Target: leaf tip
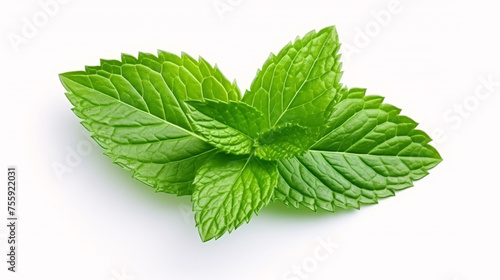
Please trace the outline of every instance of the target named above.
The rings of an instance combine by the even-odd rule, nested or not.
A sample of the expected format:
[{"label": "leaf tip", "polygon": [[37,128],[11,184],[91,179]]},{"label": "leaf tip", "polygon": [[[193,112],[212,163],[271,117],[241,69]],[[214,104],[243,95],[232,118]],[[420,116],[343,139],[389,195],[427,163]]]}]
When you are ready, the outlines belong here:
[{"label": "leaf tip", "polygon": [[65,73],[60,73],[58,76],[61,83],[65,89],[69,92],[70,90],[70,88],[68,84],[69,77],[73,72],[63,72]]}]

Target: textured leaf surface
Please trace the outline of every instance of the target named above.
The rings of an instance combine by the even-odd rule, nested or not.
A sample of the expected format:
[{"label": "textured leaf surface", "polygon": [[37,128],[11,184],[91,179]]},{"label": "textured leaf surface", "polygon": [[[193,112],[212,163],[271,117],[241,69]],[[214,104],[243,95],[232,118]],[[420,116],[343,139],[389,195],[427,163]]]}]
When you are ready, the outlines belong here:
[{"label": "textured leaf surface", "polygon": [[410,187],[441,161],[439,153],[428,144],[431,140],[427,134],[416,129],[418,123],[400,114],[400,109],[384,103],[380,96],[366,96],[364,89],[346,89],[339,83],[342,75],[337,34],[334,27],[328,27],[317,32],[313,31],[285,46],[277,55],[271,54],[257,74],[243,100],[236,84],[228,81],[217,68],[210,65],[203,59],[196,60],[184,53],[180,56],[160,51],[157,56],[141,52],[137,58],[123,54],[121,60],[101,60],[100,66],[87,66],[84,71],[64,73],[59,76],[75,113],[110,158],[117,164],[132,171],[134,177],[159,191],[181,195],[192,194],[196,225],[203,241],[216,239],[246,222],[273,198],[296,207],[303,205],[315,211],[318,207],[332,212],[337,208],[359,208],[361,204],[376,203],[381,198],[394,195],[395,191]]},{"label": "textured leaf surface", "polygon": [[412,181],[418,180],[427,175],[427,171],[435,166],[442,160],[436,149],[429,145],[430,137],[422,131],[414,129],[418,124],[407,117],[399,115],[400,109],[388,104],[383,104],[383,98],[378,96],[365,96],[365,89],[352,89],[343,93],[334,107],[329,128],[318,142],[306,154],[289,159],[278,160],[280,177],[275,197],[296,207],[300,204],[314,210],[318,207],[331,211],[336,207],[346,208],[350,207],[359,208],[361,203],[376,203],[377,199],[394,195],[395,191],[413,186]]},{"label": "textured leaf surface", "polygon": [[199,99],[209,98],[225,101],[239,99],[239,89],[225,79],[220,72],[201,59],[197,61],[184,54],[180,57],[159,51],[159,57],[141,53],[138,59],[127,55],[122,55],[122,61],[102,60],[100,66],[86,67],[86,71],[71,72],[60,75],[61,80],[68,92],[67,97],[75,107],[72,111],[83,120],[82,124],[93,133],[93,137],[105,150],[105,154],[112,158],[117,164],[133,171],[134,177],[160,191],[182,195],[191,193],[195,172],[204,160],[214,152],[215,148],[205,142],[204,138],[195,134],[185,113],[187,109],[182,101],[189,99]]},{"label": "textured leaf surface", "polygon": [[205,102],[195,101],[187,101],[190,111],[189,115],[198,131],[206,138],[208,142],[222,151],[235,154],[250,154],[254,145],[254,139],[258,138],[258,134],[265,126],[263,116],[258,110],[245,103],[231,101],[228,103],[209,100],[205,100]]},{"label": "textured leaf surface", "polygon": [[243,100],[255,107],[263,113],[268,121],[268,126],[271,128],[278,125],[290,122],[305,126],[318,126],[323,124],[323,113],[334,96],[341,87],[339,81],[341,77],[341,64],[337,53],[340,46],[335,28],[327,27],[317,33],[313,31],[307,34],[301,39],[287,45],[276,55],[272,54],[258,73],[252,84],[250,89],[244,96]]},{"label": "textured leaf surface", "polygon": [[229,155],[230,154],[219,153],[209,159],[202,165],[197,173],[195,181],[196,188],[192,195],[193,207],[195,214],[195,220],[201,237],[204,242],[221,236],[226,232],[230,232],[249,220],[253,213],[257,214],[260,209],[270,201],[278,176],[275,163],[263,161],[254,157]]},{"label": "textured leaf surface", "polygon": [[290,158],[306,152],[317,138],[318,135],[312,129],[303,127],[295,124],[286,124],[272,129],[260,135],[255,150],[255,155],[266,160],[275,160],[283,158]]}]

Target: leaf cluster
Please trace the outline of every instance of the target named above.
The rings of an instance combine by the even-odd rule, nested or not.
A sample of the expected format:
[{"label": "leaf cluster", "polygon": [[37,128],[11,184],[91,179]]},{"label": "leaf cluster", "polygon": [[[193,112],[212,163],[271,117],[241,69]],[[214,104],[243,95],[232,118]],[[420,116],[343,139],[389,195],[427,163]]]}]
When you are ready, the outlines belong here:
[{"label": "leaf cluster", "polygon": [[123,54],[121,60],[102,60],[99,66],[88,67],[84,70],[59,75],[76,114],[105,152],[117,164],[132,171],[134,177],[161,192],[192,196],[196,224],[203,241],[218,238],[242,225],[273,199],[297,207],[302,205],[313,210],[319,208],[329,211],[339,208],[359,208],[361,204],[375,203],[381,198],[393,195],[395,191],[410,187],[441,161],[439,154],[429,143],[431,139],[425,132],[416,129],[417,123],[407,117],[400,115],[400,109],[384,103],[382,97],[365,95],[365,89],[343,87],[339,80],[342,76],[338,37],[334,27],[328,27],[317,32],[313,31],[285,46],[277,55],[271,54],[243,97],[235,82],[229,82],[217,67],[213,67],[202,58],[196,60],[184,53],[180,56],[161,51],[156,55],[140,53],[138,58]]}]

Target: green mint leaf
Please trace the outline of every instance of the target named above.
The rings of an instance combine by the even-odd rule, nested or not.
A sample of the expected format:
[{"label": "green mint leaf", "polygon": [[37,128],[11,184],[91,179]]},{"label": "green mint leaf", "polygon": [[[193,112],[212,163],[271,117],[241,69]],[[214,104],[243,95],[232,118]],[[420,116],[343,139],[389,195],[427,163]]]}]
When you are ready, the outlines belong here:
[{"label": "green mint leaf", "polygon": [[296,124],[286,123],[288,124],[276,127],[260,135],[256,144],[254,154],[260,158],[266,160],[275,160],[285,158],[290,158],[303,153],[307,152],[318,136],[318,133],[314,130],[310,128],[306,128]]},{"label": "green mint leaf", "polygon": [[208,142],[222,151],[235,154],[251,154],[254,144],[254,139],[258,138],[258,134],[265,126],[263,116],[261,112],[246,103],[230,101],[229,103],[219,101],[215,101],[206,99],[204,102],[198,101],[186,101],[191,111],[189,115],[198,131],[206,138]]},{"label": "green mint leaf", "polygon": [[181,195],[190,194],[193,189],[192,183],[196,170],[206,158],[215,152],[215,148],[207,143],[204,138],[194,133],[186,114],[185,100],[210,98],[225,101],[240,99],[239,89],[224,78],[218,69],[212,67],[201,58],[198,62],[185,54],[180,57],[160,51],[158,56],[141,53],[137,59],[128,55],[122,55],[122,61],[110,60],[102,60],[100,66],[86,67],[86,71],[70,72],[59,75],[61,81],[68,92],[67,96],[73,105],[75,114],[83,120],[82,124],[93,134],[93,138],[105,149],[105,153],[117,164],[132,171],[134,177],[159,191]]},{"label": "green mint leaf", "polygon": [[428,144],[432,139],[422,131],[414,129],[418,124],[407,117],[399,115],[400,109],[388,104],[383,104],[383,98],[378,96],[365,96],[365,89],[352,89],[343,93],[339,101],[334,107],[329,128],[322,137],[306,154],[289,159],[278,160],[278,168],[280,175],[278,186],[275,192],[277,199],[297,207],[301,204],[313,210],[319,207],[333,212],[335,207],[348,208],[359,208],[361,203],[376,203],[378,199],[394,195],[395,191],[411,187],[413,181],[421,179],[428,174],[428,170],[434,167],[442,160],[438,152]]},{"label": "green mint leaf", "polygon": [[240,156],[218,153],[205,162],[198,171],[194,183],[196,187],[193,193],[192,198],[196,224],[200,235],[203,241],[221,237],[226,232],[231,232],[245,222],[249,221],[253,213],[257,214],[260,209],[268,203],[271,198],[278,179],[278,175],[275,163],[260,160],[252,156]]},{"label": "green mint leaf", "polygon": [[271,54],[254,80],[249,91],[245,93],[243,100],[263,112],[270,128],[283,124],[291,122],[307,127],[321,126],[324,120],[323,115],[326,108],[335,95],[341,88],[340,79],[342,74],[341,69],[340,57],[337,53],[340,46],[336,29],[332,26],[323,29],[317,33],[313,31],[305,35],[302,39],[298,38],[293,44],[289,43],[277,55]]},{"label": "green mint leaf", "polygon": [[123,54],[121,60],[101,60],[100,66],[88,66],[82,71],[61,74],[60,79],[67,91],[66,95],[74,106],[73,110],[113,162],[133,172],[134,177],[159,191],[181,195],[192,194],[196,225],[203,241],[216,239],[246,222],[273,198],[296,207],[303,205],[315,211],[318,207],[332,212],[337,208],[359,208],[361,204],[377,203],[378,199],[394,195],[396,191],[412,186],[413,182],[422,178],[442,160],[438,152],[428,144],[431,140],[425,132],[416,129],[418,123],[400,114],[400,109],[384,103],[382,97],[365,95],[365,89],[346,89],[339,83],[342,74],[338,51],[340,46],[335,28],[328,27],[317,32],[313,31],[287,45],[276,55],[272,54],[266,61],[243,98],[235,82],[229,82],[217,67],[213,67],[201,58],[196,60],[184,53],[180,56],[160,51],[157,56],[141,52],[137,58]]}]

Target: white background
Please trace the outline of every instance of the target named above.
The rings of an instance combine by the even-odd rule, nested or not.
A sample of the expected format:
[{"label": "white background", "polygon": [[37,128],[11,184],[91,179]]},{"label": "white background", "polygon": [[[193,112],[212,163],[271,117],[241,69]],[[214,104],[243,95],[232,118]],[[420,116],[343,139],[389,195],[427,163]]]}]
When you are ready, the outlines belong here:
[{"label": "white background", "polygon": [[[33,1],[2,0],[0,6],[0,58],[1,182],[6,183],[6,167],[13,164],[19,168],[19,242],[17,274],[8,273],[6,262],[6,229],[3,217],[0,228],[0,279],[102,279],[106,280],[203,279],[420,279],[435,280],[500,279],[500,220],[499,145],[500,65],[499,6],[497,1],[403,1],[392,4],[390,0],[364,1],[244,1],[238,0],[176,1],[69,1],[45,8],[49,0]],[[386,96],[386,101],[399,107],[433,137],[444,161],[415,186],[372,206],[333,214],[290,209],[276,203],[267,207],[248,224],[216,241],[202,243],[194,226],[189,198],[154,193],[152,189],[130,178],[130,173],[113,164],[91,140],[73,113],[58,79],[58,73],[82,69],[86,65],[98,64],[99,58],[118,59],[121,53],[155,52],[158,48],[178,54],[182,51],[218,64],[229,80],[236,79],[242,90],[248,88],[257,70],[268,56],[297,36],[330,25],[336,25],[343,47],[344,83],[351,87],[367,87],[368,93]],[[6,216],[6,189],[6,185],[0,189],[0,217]],[[63,165],[72,170],[58,176],[53,167]],[[294,274],[293,267],[303,270],[302,274]],[[320,244],[332,242],[327,250]]]}]

